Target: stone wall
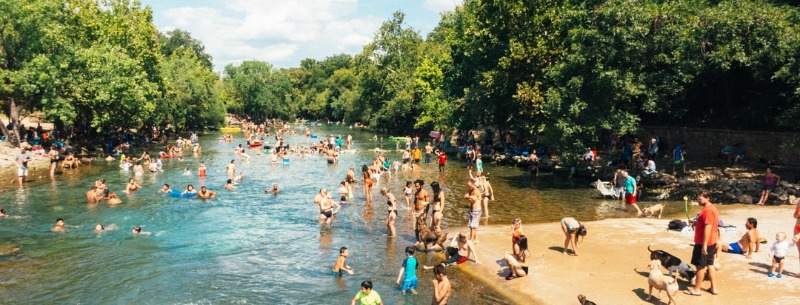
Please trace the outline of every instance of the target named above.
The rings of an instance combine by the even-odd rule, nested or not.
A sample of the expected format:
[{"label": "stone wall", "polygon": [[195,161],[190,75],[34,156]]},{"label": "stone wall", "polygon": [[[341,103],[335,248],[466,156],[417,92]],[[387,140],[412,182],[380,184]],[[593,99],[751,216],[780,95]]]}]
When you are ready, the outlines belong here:
[{"label": "stone wall", "polygon": [[[667,145],[661,153],[670,155],[675,145],[681,142],[686,142],[687,160],[715,158],[724,146],[739,143],[746,153],[746,162],[759,162],[759,159],[769,160],[783,166],[800,167],[800,149],[796,148],[792,149],[784,148],[793,138],[798,136],[798,133],[741,130],[715,129],[678,127],[642,126],[645,134],[653,133],[661,138]],[[646,143],[645,136],[642,141]]]}]

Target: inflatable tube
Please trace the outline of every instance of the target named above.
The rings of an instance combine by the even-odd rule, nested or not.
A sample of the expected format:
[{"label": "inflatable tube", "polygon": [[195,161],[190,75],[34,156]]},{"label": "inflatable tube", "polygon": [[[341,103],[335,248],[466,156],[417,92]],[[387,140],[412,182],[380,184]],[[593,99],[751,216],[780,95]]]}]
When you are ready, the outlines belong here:
[{"label": "inflatable tube", "polygon": [[253,148],[262,146],[262,143],[260,142],[254,142],[249,144],[249,147]]},{"label": "inflatable tube", "polygon": [[170,190],[168,194],[171,196],[175,197],[184,198],[189,198],[197,196],[197,193],[190,193],[184,194],[180,191],[174,190]]},{"label": "inflatable tube", "polygon": [[311,134],[310,137],[311,138],[317,138],[319,137],[315,134]]},{"label": "inflatable tube", "polygon": [[289,159],[283,159],[282,163],[287,165],[291,163],[290,162]]}]

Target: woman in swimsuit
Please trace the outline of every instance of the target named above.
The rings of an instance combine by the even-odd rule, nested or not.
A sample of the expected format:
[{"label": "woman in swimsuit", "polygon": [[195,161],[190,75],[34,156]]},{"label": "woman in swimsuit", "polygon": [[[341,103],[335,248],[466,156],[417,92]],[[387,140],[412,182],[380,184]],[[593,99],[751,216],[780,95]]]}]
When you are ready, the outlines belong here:
[{"label": "woman in swimsuit", "polygon": [[407,181],[403,192],[407,206],[407,208],[410,208],[411,206],[412,201],[413,197],[413,192],[412,183],[411,181]]},{"label": "woman in swimsuit", "polygon": [[201,162],[198,169],[198,177],[206,177],[206,172],[207,170],[204,162]]},{"label": "woman in swimsuit", "polygon": [[134,165],[133,169],[135,176],[142,176],[144,173],[143,166],[141,165],[141,161],[137,161],[136,165]]},{"label": "woman in swimsuit", "polygon": [[370,174],[371,170],[370,169],[367,165],[363,165],[362,170],[362,179],[364,183],[366,199],[366,202],[372,202],[372,192],[371,194],[373,183],[374,183],[372,178]]},{"label": "woman in swimsuit", "polygon": [[128,193],[131,193],[137,190],[138,189],[142,187],[136,183],[133,178],[129,178],[129,180],[126,189]]},{"label": "woman in swimsuit", "polygon": [[324,222],[327,224],[331,224],[333,217],[338,211],[341,207],[340,205],[332,200],[330,195],[327,189],[321,189],[319,193],[315,198],[315,203],[319,206],[320,212],[319,219],[320,223]]},{"label": "woman in swimsuit", "polygon": [[505,252],[504,257],[509,267],[510,271],[509,275],[506,276],[506,280],[510,280],[516,277],[523,277],[527,275],[529,271],[529,266],[526,261],[529,256],[528,247],[528,242],[527,238],[523,235],[521,235],[518,240],[518,243],[514,244],[513,253]]},{"label": "woman in swimsuit", "polygon": [[189,184],[185,190],[185,191],[182,192],[182,195],[191,194],[196,194],[198,190],[194,189],[193,185]]},{"label": "woman in swimsuit", "polygon": [[226,171],[230,179],[231,178],[235,176],[236,169],[235,160],[231,160],[231,161],[226,167]]},{"label": "woman in swimsuit", "polygon": [[388,211],[387,224],[388,237],[393,237],[396,235],[395,222],[397,216],[396,207],[396,200],[394,195],[390,193],[386,187],[381,189],[380,193],[387,198]]},{"label": "woman in swimsuit", "polygon": [[430,184],[433,190],[432,206],[433,210],[433,214],[431,226],[435,232],[441,229],[441,221],[443,217],[444,202],[446,197],[444,192],[438,182],[435,181]]},{"label": "woman in swimsuit", "polygon": [[59,160],[59,153],[57,147],[53,145],[48,153],[48,155],[50,158],[50,173],[51,177],[55,175],[55,170],[58,164]]},{"label": "woman in swimsuit", "polygon": [[577,236],[579,235],[585,237],[587,233],[586,227],[578,222],[577,220],[571,217],[564,217],[561,221],[562,232],[563,231],[565,235],[565,241],[564,245],[563,252],[566,255],[569,247],[572,246],[573,254],[577,256],[578,255],[577,248]]},{"label": "woman in swimsuit", "polygon": [[774,174],[774,173],[769,165],[766,169],[766,174],[762,186],[762,192],[760,200],[757,204],[763,206],[768,199],[769,193],[777,186],[780,181],[780,176]]}]

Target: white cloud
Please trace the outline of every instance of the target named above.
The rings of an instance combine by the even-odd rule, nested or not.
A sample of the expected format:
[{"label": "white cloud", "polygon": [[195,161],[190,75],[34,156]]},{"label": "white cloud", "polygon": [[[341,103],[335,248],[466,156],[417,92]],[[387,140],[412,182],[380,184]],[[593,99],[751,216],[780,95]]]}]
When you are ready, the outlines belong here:
[{"label": "white cloud", "polygon": [[455,7],[463,4],[463,0],[425,0],[423,5],[427,9],[434,12],[438,13],[446,11],[454,11]]},{"label": "white cloud", "polygon": [[312,57],[316,54],[355,53],[360,51],[361,46],[369,42],[380,23],[377,19],[363,18],[349,18],[356,8],[357,0],[342,0],[284,1],[233,0],[219,8],[201,7],[184,7],[168,9],[162,13],[171,21],[165,29],[180,28],[189,32],[206,45],[206,51],[214,57],[215,70],[221,70],[226,64],[240,62],[244,60],[263,60],[277,66],[295,65],[300,61],[288,62],[299,55],[303,58]]}]

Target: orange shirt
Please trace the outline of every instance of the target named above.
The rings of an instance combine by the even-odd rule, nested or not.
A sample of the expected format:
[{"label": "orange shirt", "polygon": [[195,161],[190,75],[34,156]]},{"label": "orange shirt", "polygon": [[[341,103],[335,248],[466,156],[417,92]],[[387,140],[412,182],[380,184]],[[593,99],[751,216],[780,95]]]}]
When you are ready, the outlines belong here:
[{"label": "orange shirt", "polygon": [[719,220],[719,212],[713,204],[709,204],[703,207],[703,208],[698,216],[695,226],[695,235],[694,240],[695,244],[701,245],[703,244],[705,225],[707,224],[711,224],[711,233],[708,241],[705,245],[710,246],[716,244],[719,238],[719,230],[718,226]]}]

